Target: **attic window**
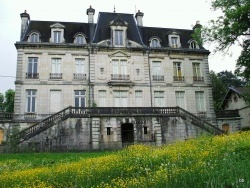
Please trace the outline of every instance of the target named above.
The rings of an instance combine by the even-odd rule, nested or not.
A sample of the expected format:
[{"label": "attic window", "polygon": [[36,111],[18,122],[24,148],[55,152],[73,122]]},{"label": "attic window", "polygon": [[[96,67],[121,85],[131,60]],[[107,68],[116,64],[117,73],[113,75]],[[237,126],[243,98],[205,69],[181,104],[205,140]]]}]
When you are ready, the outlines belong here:
[{"label": "attic window", "polygon": [[124,40],[123,42],[124,35],[123,37],[124,33],[123,35],[124,32],[121,30],[115,30],[115,37],[114,35],[115,38],[114,43],[115,41],[114,45],[117,46],[123,46],[124,44]]},{"label": "attic window", "polygon": [[73,41],[77,44],[86,44],[86,38],[82,35],[80,34],[75,37],[75,41]]},{"label": "attic window", "polygon": [[64,30],[65,26],[61,25],[63,24],[57,23],[55,24],[54,24],[50,26],[51,28],[51,36],[50,41],[56,43],[61,43],[65,42],[64,35]]},{"label": "attic window", "polygon": [[155,38],[154,38],[150,40],[150,47],[161,47],[159,39]]},{"label": "attic window", "polygon": [[34,43],[40,42],[39,38],[39,34],[37,33],[31,33],[29,36],[29,37],[28,41]]},{"label": "attic window", "polygon": [[199,49],[199,46],[196,41],[192,40],[189,42],[189,48],[192,49]]},{"label": "attic window", "polygon": [[169,46],[173,48],[180,48],[181,47],[180,38],[179,34],[178,34],[175,32],[173,32],[173,33],[169,35],[168,40],[169,38]]}]

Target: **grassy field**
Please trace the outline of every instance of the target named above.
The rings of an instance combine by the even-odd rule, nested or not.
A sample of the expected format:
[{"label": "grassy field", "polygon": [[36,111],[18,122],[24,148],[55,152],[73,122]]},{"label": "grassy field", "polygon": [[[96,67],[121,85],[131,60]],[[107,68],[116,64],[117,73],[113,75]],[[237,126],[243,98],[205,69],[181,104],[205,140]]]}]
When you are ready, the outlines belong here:
[{"label": "grassy field", "polygon": [[250,131],[223,136],[207,137],[202,137],[161,147],[153,147],[141,145],[134,145],[120,151],[112,152],[72,153],[60,153],[62,154],[50,153],[14,154],[4,154],[0,155],[0,187],[7,188],[9,187],[20,188],[26,187],[43,188],[97,187],[101,188],[105,187],[144,188],[186,188],[204,188],[209,187],[213,188],[250,187]]}]

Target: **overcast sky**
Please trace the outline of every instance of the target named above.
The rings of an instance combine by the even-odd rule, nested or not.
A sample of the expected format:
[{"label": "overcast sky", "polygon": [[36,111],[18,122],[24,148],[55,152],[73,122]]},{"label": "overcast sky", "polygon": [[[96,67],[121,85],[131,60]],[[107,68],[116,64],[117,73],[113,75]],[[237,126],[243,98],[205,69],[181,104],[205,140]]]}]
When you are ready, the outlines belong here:
[{"label": "overcast sky", "polygon": [[[123,13],[129,13],[134,14],[138,10],[144,13],[143,22],[143,26],[172,28],[185,29],[191,29],[195,22],[199,20],[202,25],[207,25],[208,21],[217,17],[220,14],[211,10],[210,0],[152,0],[98,0],[0,0],[0,92],[3,93],[8,89],[15,89],[16,62],[17,56],[16,49],[14,45],[16,41],[19,41],[20,37],[21,21],[20,14],[27,10],[31,20],[62,21],[75,22],[88,22],[86,13],[86,9],[91,5],[95,10],[95,23],[97,20],[99,12],[113,12],[115,7],[116,12]],[[240,55],[240,48],[236,45],[228,52],[232,55],[224,55],[220,53],[213,54],[213,46],[206,44],[204,47],[212,52],[209,56],[209,60],[210,70],[217,72],[224,71],[222,70],[234,71],[237,57]]]}]

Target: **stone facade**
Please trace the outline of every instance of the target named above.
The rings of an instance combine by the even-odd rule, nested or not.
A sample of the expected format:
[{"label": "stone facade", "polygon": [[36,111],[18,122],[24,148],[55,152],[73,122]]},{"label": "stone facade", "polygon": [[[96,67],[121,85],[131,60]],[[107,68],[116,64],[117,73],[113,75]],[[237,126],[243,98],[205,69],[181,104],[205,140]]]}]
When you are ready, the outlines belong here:
[{"label": "stone facade", "polygon": [[[21,14],[22,23],[21,40],[15,44],[17,49],[17,67],[14,121],[23,129],[27,128],[49,116],[70,106],[82,108],[89,107],[137,107],[141,108],[164,107],[173,107],[178,106],[199,117],[210,122],[216,121],[213,105],[208,59],[209,52],[193,40],[191,35],[199,24],[190,30],[183,30],[164,28],[151,28],[142,26],[143,13],[139,11],[136,16],[138,24],[132,14],[112,13],[99,13],[97,24],[93,23],[94,10],[91,6],[87,11],[89,18],[89,23],[79,23],[44,21],[31,21],[27,12]],[[41,148],[62,146],[81,149],[120,148],[128,143],[143,143],[157,145],[169,143],[175,140],[183,140],[195,137],[203,132],[200,128],[193,125],[191,121],[178,117],[163,117],[153,116],[135,117],[126,115],[118,117],[114,116],[104,117],[80,118],[71,118],[56,122],[54,126],[34,137],[22,144],[36,143]]]}]

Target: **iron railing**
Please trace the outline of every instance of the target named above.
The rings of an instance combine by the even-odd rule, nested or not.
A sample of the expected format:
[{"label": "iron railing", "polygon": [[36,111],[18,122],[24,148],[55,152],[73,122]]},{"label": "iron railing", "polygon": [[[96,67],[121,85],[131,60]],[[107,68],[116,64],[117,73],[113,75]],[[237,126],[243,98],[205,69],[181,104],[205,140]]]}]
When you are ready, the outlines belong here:
[{"label": "iron railing", "polygon": [[220,134],[224,133],[222,130],[200,118],[185,110],[179,107],[151,107],[153,108],[145,107],[127,107],[121,108],[109,107],[87,108],[68,107],[61,111],[52,115],[45,119],[40,122],[33,125],[12,136],[11,138],[13,142],[18,144],[32,137],[37,135],[42,132],[55,125],[59,122],[67,119],[68,118],[79,118],[102,117],[124,117],[145,116],[149,116],[153,117],[154,116],[181,117],[188,120],[196,126],[213,134]]}]

